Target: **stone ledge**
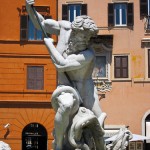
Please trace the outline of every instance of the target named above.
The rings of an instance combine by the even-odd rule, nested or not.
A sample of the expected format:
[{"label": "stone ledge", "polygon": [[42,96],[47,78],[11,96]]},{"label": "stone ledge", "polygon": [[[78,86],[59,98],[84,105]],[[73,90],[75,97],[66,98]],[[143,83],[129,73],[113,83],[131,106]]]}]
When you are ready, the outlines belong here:
[{"label": "stone ledge", "polygon": [[126,81],[132,81],[132,79],[130,78],[118,78],[110,80],[113,82]]},{"label": "stone ledge", "polygon": [[143,78],[134,78],[134,83],[141,83],[145,82],[143,83],[150,82],[150,79],[148,77],[147,79]]}]

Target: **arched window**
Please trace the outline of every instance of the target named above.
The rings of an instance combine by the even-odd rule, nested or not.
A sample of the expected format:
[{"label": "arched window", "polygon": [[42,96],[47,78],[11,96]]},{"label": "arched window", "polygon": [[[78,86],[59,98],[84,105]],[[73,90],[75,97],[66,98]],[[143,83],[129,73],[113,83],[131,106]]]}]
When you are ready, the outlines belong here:
[{"label": "arched window", "polygon": [[28,124],[23,130],[22,135],[22,150],[47,150],[47,132],[45,128],[46,127],[44,127],[41,125],[37,123],[30,123],[32,124]]}]

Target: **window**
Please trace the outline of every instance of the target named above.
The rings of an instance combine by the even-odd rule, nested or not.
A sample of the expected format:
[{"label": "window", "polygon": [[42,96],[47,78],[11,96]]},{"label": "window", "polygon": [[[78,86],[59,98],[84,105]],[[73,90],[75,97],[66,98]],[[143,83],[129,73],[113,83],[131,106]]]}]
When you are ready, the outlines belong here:
[{"label": "window", "polygon": [[34,26],[30,18],[28,18],[28,40],[42,40],[43,38],[42,31],[41,30],[37,30]]},{"label": "window", "polygon": [[126,4],[116,4],[115,7],[115,26],[121,25],[119,26],[123,25],[126,25],[127,23],[127,11]]},{"label": "window", "polygon": [[106,92],[107,92],[111,90],[112,88],[110,78],[110,59],[111,53],[109,52],[104,51],[102,52],[97,52],[96,54],[96,58],[95,65],[92,75],[93,80],[96,87],[98,91],[103,92],[101,93]]},{"label": "window", "polygon": [[114,77],[117,78],[129,78],[128,69],[128,56],[114,56]]},{"label": "window", "polygon": [[137,143],[133,142],[129,142],[129,150],[135,150],[136,145],[135,144]]},{"label": "window", "polygon": [[[22,8],[23,15],[21,15],[20,20],[20,39],[23,40],[35,41],[39,41],[43,40],[43,35],[41,30],[37,30],[34,26],[31,20],[27,14],[26,16],[27,11],[26,13],[26,9],[24,5]],[[45,6],[36,6],[35,9],[42,14],[45,19],[51,18],[51,16],[48,16],[50,9],[49,7]]]},{"label": "window", "polygon": [[143,16],[147,16],[149,13],[149,0],[140,0],[140,12],[141,18]]},{"label": "window", "polygon": [[[145,118],[145,136],[148,137],[150,136],[150,114],[146,116],[148,117]],[[150,146],[150,140],[146,140],[146,144],[145,142],[146,146],[146,148],[148,148],[149,150]]]},{"label": "window", "polygon": [[144,16],[150,16],[150,0],[140,0],[140,13],[141,17]]},{"label": "window", "polygon": [[108,26],[133,26],[134,22],[133,15],[133,3],[111,3],[109,4],[108,5]]},{"label": "window", "polygon": [[[111,87],[110,72],[110,67],[112,56],[112,51],[113,39],[113,35],[99,35],[91,39],[92,43],[93,43],[92,47],[95,51],[96,58],[95,63],[94,70],[93,68],[92,78],[95,85],[98,91],[102,92],[107,92],[111,90],[112,86]],[[104,99],[104,95],[101,95],[101,99],[103,97]]]},{"label": "window", "polygon": [[146,0],[148,1],[148,6],[147,4],[148,8],[148,11],[147,12],[149,17],[150,13],[150,0]]},{"label": "window", "polygon": [[71,22],[75,19],[76,16],[85,15],[87,15],[87,4],[63,4],[62,7],[62,20],[67,20]]},{"label": "window", "polygon": [[145,81],[149,81],[150,79],[150,47],[146,47],[148,48],[145,48],[145,67],[146,65],[145,72]]},{"label": "window", "polygon": [[74,20],[76,17],[81,15],[81,5],[69,5],[68,10],[69,8],[69,20],[70,22],[74,21]]},{"label": "window", "polygon": [[99,35],[95,37],[91,39],[91,40],[93,44],[92,46],[95,51],[96,56],[95,65],[92,75],[93,79],[96,80],[97,78],[101,80],[102,79],[110,81],[110,67],[112,56],[113,39],[113,35]]},{"label": "window", "polygon": [[136,144],[136,150],[143,150],[143,141],[137,141]]},{"label": "window", "polygon": [[107,66],[106,61],[106,56],[96,56],[96,60],[95,65],[92,76],[94,78],[98,78],[96,77],[101,78],[106,78],[107,77],[106,74],[106,64]]},{"label": "window", "polygon": [[27,66],[27,89],[36,90],[43,90],[44,88],[44,66]]},{"label": "window", "polygon": [[150,78],[150,49],[148,49],[148,78]]},{"label": "window", "polygon": [[[21,26],[20,30],[21,30],[20,34],[21,40],[30,40],[28,41],[32,40],[30,41],[34,40],[39,41],[43,40],[43,35],[41,30],[37,30],[34,26],[31,20],[28,15],[25,15],[21,16]],[[47,18],[51,18],[50,16],[49,17],[45,17],[47,20]]]},{"label": "window", "polygon": [[47,136],[47,132],[44,126],[41,125],[37,123],[30,123],[32,124],[27,124],[29,125],[25,126],[22,132],[22,150],[46,150],[48,149],[47,146],[48,143],[46,142],[48,141]]},{"label": "window", "polygon": [[140,13],[141,17],[146,17],[145,28],[146,30],[150,30],[150,0],[140,0]]}]

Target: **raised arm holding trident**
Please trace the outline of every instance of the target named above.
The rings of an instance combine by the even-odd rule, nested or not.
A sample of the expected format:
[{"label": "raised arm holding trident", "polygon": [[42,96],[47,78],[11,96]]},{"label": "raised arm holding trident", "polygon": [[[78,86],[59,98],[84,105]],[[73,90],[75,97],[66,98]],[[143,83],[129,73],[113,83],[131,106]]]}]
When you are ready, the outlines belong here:
[{"label": "raised arm holding trident", "polygon": [[[82,106],[92,111],[96,116],[99,121],[101,127],[105,118],[105,113],[102,113],[99,103],[97,92],[92,79],[92,74],[94,66],[95,59],[95,55],[94,51],[90,47],[90,38],[97,35],[98,29],[94,22],[90,17],[86,16],[79,16],[71,23],[68,21],[57,21],[50,19],[45,20],[40,14],[33,9],[34,0],[26,0],[26,8],[30,18],[37,29],[41,29],[46,33],[59,35],[59,39],[56,48],[53,43],[53,39],[46,37],[44,39],[45,44],[49,52],[53,62],[56,67],[58,74],[59,85],[52,97],[52,106],[56,112],[55,121],[55,148],[53,149],[59,150],[63,149],[64,136],[70,123],[70,121],[78,110],[81,103],[82,103]],[[100,150],[104,150],[105,148],[103,139],[99,142],[103,144]]]}]

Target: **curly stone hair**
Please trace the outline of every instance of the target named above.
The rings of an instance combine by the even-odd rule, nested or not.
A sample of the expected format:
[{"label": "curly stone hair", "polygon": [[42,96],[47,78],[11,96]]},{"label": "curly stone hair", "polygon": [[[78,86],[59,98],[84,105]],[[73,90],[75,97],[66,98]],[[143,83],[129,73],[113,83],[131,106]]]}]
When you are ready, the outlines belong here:
[{"label": "curly stone hair", "polygon": [[71,25],[73,30],[75,31],[78,30],[84,30],[90,32],[91,35],[93,36],[97,35],[98,31],[98,29],[96,25],[92,19],[91,18],[91,17],[84,15],[80,16],[77,16],[74,21],[73,21]]}]

